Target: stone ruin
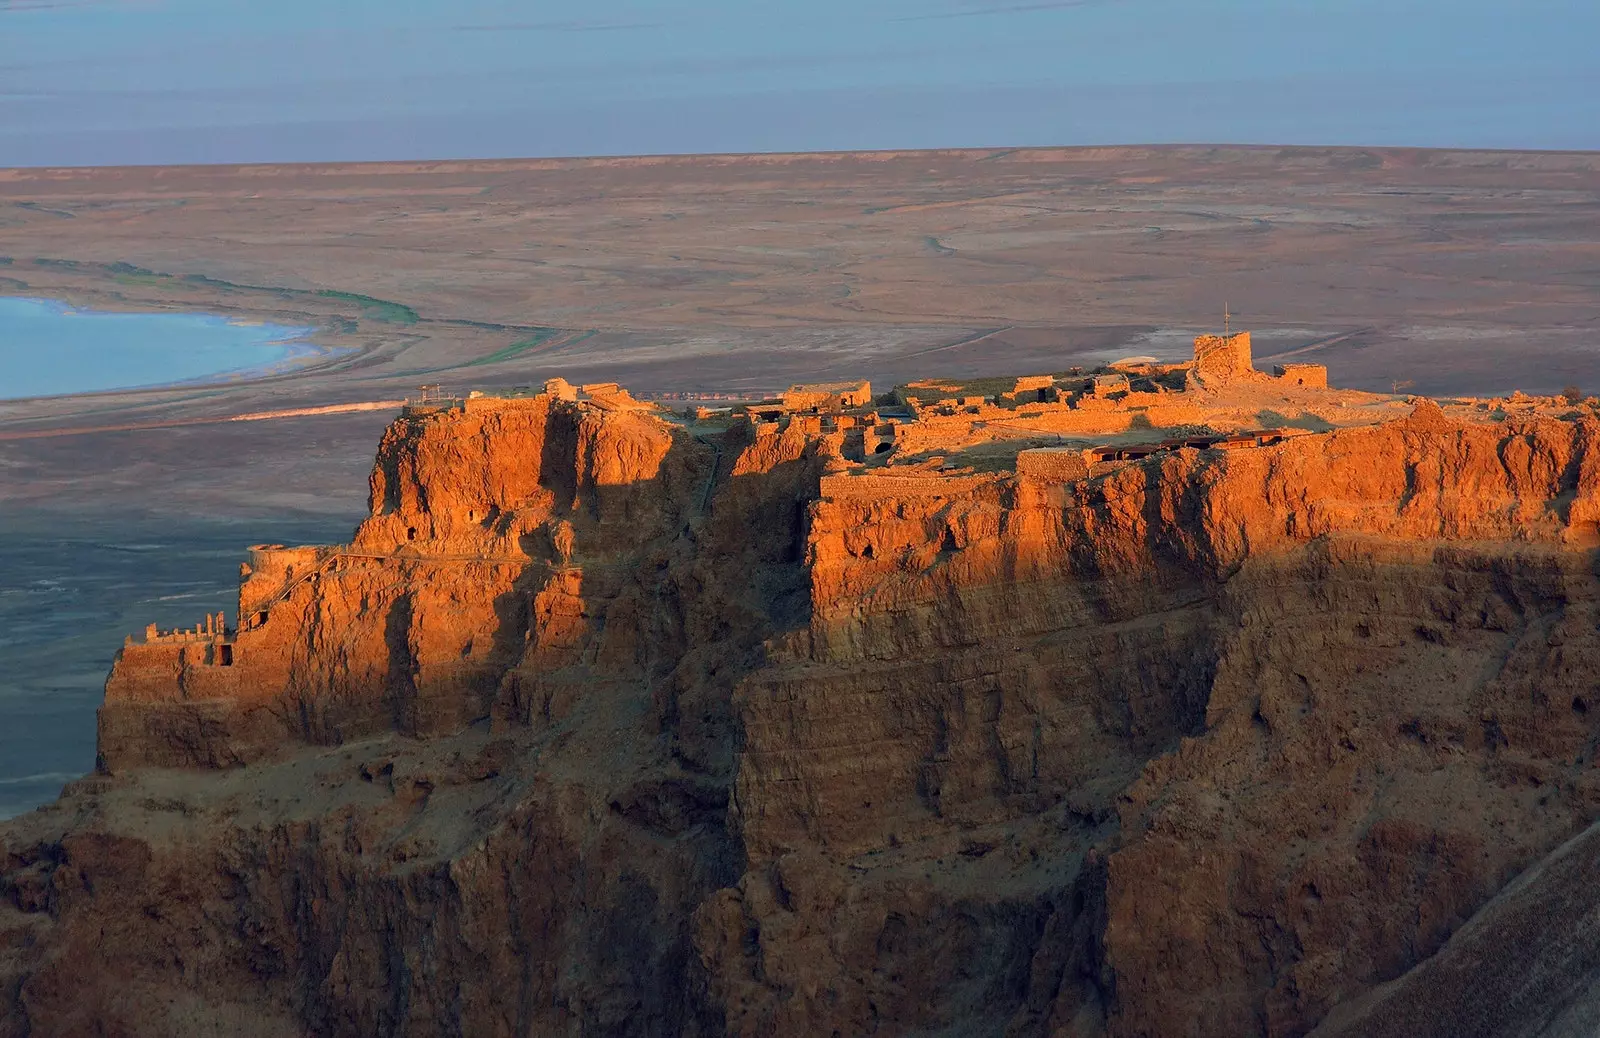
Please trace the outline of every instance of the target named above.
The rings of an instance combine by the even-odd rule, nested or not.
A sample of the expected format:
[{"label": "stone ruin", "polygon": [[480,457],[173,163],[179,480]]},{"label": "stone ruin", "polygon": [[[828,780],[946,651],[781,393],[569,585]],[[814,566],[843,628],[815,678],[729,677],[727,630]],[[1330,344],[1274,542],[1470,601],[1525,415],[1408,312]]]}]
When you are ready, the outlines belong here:
[{"label": "stone ruin", "polygon": [[564,378],[556,377],[546,381],[544,385],[544,393],[559,400],[574,401],[578,400],[578,388],[574,386]]},{"label": "stone ruin", "polygon": [[792,412],[813,410],[827,412],[870,406],[872,402],[871,385],[866,381],[843,382],[793,385],[780,396],[783,409]]},{"label": "stone ruin", "polygon": [[[147,625],[144,632],[145,644],[161,644],[178,645],[199,642],[219,641],[228,637],[224,612],[219,612],[214,614],[206,614],[204,621],[191,628],[163,631],[155,624]],[[125,640],[125,644],[133,644],[131,636]]]},{"label": "stone ruin", "polygon": [[1090,473],[1090,460],[1083,449],[1071,447],[1043,447],[1020,450],[1016,458],[1016,473],[1018,477],[1034,479],[1047,482],[1069,482],[1087,478]]},{"label": "stone ruin", "polygon": [[1326,365],[1312,364],[1291,364],[1274,365],[1273,376],[1301,387],[1324,389],[1329,388]]},{"label": "stone ruin", "polygon": [[1194,373],[1201,382],[1225,380],[1254,373],[1251,351],[1251,333],[1246,331],[1225,335],[1200,335],[1194,341]]},{"label": "stone ruin", "polygon": [[1090,388],[1091,395],[1100,398],[1105,398],[1115,393],[1125,393],[1131,391],[1131,383],[1127,375],[1122,373],[1111,373],[1092,376]]},{"label": "stone ruin", "polygon": [[[1200,385],[1213,385],[1234,380],[1263,377],[1253,366],[1250,331],[1244,331],[1227,335],[1201,335],[1194,340],[1194,357],[1191,370]],[[1274,366],[1272,377],[1298,387],[1313,389],[1329,389],[1326,365],[1316,364],[1288,363]]]},{"label": "stone ruin", "polygon": [[1001,395],[1004,399],[1021,401],[1052,402],[1058,398],[1054,375],[1019,376],[1016,380],[1012,390]]}]

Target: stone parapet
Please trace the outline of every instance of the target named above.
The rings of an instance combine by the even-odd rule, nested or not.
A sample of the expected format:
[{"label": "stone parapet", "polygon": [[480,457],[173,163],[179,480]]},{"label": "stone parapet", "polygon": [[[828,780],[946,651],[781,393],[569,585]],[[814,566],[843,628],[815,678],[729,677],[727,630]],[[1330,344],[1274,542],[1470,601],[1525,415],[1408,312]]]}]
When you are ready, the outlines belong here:
[{"label": "stone parapet", "polygon": [[1094,455],[1079,448],[1063,447],[1049,447],[1023,450],[1018,453],[1016,463],[1017,476],[1048,482],[1068,482],[1088,478],[1090,470],[1090,460]]},{"label": "stone parapet", "polygon": [[996,477],[992,475],[948,476],[900,476],[869,474],[865,475],[835,475],[823,476],[820,481],[820,495],[824,498],[846,498],[879,497],[891,500],[900,497],[960,496],[983,485],[995,482]]},{"label": "stone parapet", "polygon": [[1291,364],[1274,365],[1273,373],[1275,377],[1299,387],[1327,389],[1329,385],[1326,365],[1314,364]]}]

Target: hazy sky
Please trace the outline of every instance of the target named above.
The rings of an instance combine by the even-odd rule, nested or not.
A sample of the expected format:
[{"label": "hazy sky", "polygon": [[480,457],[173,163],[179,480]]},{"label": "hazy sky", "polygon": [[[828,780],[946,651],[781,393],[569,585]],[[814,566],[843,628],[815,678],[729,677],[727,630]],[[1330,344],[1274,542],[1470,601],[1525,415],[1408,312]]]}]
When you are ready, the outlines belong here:
[{"label": "hazy sky", "polygon": [[541,0],[0,0],[0,165],[264,161],[1164,142],[1391,144],[1600,149],[1600,0]]}]

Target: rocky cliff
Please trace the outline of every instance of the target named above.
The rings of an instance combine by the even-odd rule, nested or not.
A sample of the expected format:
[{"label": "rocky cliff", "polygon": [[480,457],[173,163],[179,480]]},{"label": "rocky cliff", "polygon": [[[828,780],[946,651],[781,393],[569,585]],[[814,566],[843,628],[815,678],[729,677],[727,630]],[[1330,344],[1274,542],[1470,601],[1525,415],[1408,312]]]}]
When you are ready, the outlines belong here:
[{"label": "rocky cliff", "polygon": [[716,428],[544,396],[407,414],[385,434],[372,476],[371,513],[346,546],[254,549],[242,576],[238,628],[224,638],[130,642],[109,680],[100,726],[102,768],[50,807],[0,829],[0,1034],[854,1034],[1301,1035],[1338,1011],[1386,1013],[1429,985],[1411,975],[1519,874],[1600,818],[1600,670],[1600,423],[1591,418],[1460,421],[1425,402],[1407,419],[1242,450],[1178,450],[1074,480],[844,464],[839,434],[740,423]]}]

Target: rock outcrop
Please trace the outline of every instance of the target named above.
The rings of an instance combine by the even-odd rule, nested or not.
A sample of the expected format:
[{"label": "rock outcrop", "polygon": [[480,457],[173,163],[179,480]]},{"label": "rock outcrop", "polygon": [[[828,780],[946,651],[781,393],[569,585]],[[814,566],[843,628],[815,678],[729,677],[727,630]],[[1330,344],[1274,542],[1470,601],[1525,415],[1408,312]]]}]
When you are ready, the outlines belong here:
[{"label": "rock outcrop", "polygon": [[1532,417],[1462,423],[1424,401],[1408,419],[1239,450],[1175,450],[1087,477],[848,466],[839,434],[739,423],[720,430],[544,395],[407,414],[385,434],[372,477],[371,515],[344,547],[254,550],[242,579],[238,629],[222,638],[129,643],[109,679],[100,730],[102,767],[52,806],[0,830],[0,1035],[91,1033],[1301,1035],[1339,1013],[1395,1014],[1408,976],[1517,876],[1600,818],[1600,577],[1600,421]]}]

